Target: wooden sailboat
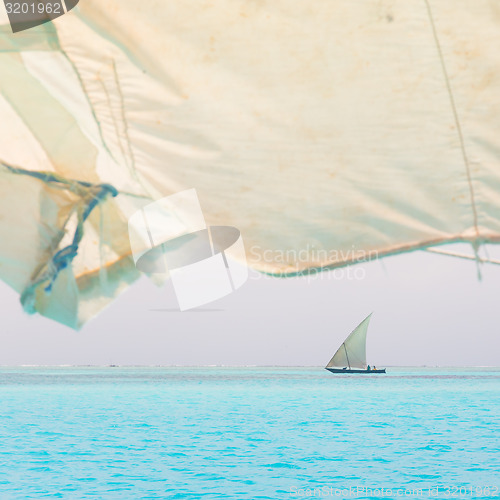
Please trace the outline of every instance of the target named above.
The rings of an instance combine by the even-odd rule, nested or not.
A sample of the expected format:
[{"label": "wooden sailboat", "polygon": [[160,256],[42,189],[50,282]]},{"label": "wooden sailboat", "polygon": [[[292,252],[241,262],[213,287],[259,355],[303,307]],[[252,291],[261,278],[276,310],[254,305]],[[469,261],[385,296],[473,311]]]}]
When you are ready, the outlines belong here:
[{"label": "wooden sailboat", "polygon": [[378,369],[368,366],[366,360],[366,336],[371,315],[370,314],[357,326],[341,345],[325,368],[332,373],[365,373],[369,374],[374,373],[386,373],[385,369]]}]

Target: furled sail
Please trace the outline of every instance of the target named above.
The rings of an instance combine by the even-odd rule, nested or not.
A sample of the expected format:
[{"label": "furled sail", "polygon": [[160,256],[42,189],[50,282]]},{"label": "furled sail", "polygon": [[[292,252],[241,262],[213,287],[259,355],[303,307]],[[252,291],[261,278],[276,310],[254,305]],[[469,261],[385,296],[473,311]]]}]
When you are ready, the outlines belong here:
[{"label": "furled sail", "polygon": [[478,244],[500,241],[500,178],[498,138],[500,122],[500,10],[494,1],[478,0],[457,5],[455,0],[415,0],[319,1],[168,0],[144,2],[140,0],[84,0],[74,10],[50,23],[13,35],[5,15],[0,31],[0,277],[18,291],[25,311],[41,313],[78,329],[138,277],[127,236],[127,219],[147,203],[185,189],[196,188],[208,225],[230,225],[241,230],[251,268],[272,274],[287,275],[352,264],[363,260],[459,240]]},{"label": "furled sail", "polygon": [[366,355],[366,337],[369,324],[371,317],[371,313],[355,328],[336,352],[325,368],[342,368],[347,367],[352,368],[367,369]]}]

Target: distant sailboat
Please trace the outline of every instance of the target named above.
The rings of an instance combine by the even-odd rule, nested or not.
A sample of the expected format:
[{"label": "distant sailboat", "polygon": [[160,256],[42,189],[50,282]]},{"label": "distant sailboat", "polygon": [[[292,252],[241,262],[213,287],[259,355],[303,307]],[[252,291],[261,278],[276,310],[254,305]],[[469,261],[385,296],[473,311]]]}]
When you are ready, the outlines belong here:
[{"label": "distant sailboat", "polygon": [[375,369],[367,365],[366,358],[366,336],[371,314],[370,314],[356,327],[339,348],[325,368],[332,373],[385,373],[386,369]]}]

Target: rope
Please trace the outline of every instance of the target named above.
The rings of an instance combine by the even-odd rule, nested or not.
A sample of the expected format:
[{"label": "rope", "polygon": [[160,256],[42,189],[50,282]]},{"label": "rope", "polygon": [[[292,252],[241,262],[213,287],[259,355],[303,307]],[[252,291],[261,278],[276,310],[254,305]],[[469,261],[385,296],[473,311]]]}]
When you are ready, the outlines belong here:
[{"label": "rope", "polygon": [[424,0],[426,5],[434,39],[435,41],[446,85],[455,122],[461,148],[462,155],[466,169],[466,173],[469,187],[474,226],[477,238],[480,237],[478,225],[478,218],[476,206],[475,197],[470,169],[469,161],[465,146],[462,130],[454,97],[441,46],[438,36],[429,0]]}]

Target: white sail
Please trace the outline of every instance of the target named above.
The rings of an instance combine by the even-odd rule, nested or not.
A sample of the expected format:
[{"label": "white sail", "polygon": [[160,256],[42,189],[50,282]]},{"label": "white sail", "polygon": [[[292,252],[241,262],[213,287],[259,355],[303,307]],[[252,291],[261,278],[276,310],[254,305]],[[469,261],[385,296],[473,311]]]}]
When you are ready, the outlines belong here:
[{"label": "white sail", "polygon": [[327,368],[341,368],[346,367],[352,368],[367,369],[366,355],[366,336],[371,314],[357,326],[340,347],[327,365]]},{"label": "white sail", "polygon": [[285,275],[355,264],[361,261],[457,241],[500,243],[500,152],[497,139],[500,128],[500,17],[492,0],[461,1],[459,9],[455,0],[367,0],[250,2],[243,0],[166,0],[145,4],[143,0],[84,0],[68,14],[36,28],[13,34],[0,8],[0,278],[20,293],[22,306],[78,329],[139,277],[128,240],[128,218],[147,203],[186,189],[196,188],[208,225],[232,225],[242,232],[250,267],[267,273]]}]

